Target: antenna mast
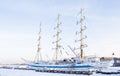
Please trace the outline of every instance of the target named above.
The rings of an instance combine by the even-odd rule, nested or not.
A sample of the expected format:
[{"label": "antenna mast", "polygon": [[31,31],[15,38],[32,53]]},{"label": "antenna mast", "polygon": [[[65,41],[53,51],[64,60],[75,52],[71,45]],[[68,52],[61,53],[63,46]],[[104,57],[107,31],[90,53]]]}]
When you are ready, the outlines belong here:
[{"label": "antenna mast", "polygon": [[88,46],[85,44],[83,44],[83,39],[87,38],[87,36],[84,36],[83,38],[83,32],[86,28],[86,26],[83,27],[83,21],[85,18],[85,16],[83,16],[83,9],[81,7],[80,14],[80,20],[76,23],[79,24],[80,24],[80,31],[75,33],[78,34],[79,34],[80,38],[81,39],[76,41],[80,41],[79,47],[80,53],[80,59],[83,59],[83,48]]},{"label": "antenna mast", "polygon": [[40,48],[41,44],[40,46],[41,38],[41,22],[39,28],[40,28],[39,31],[38,35],[38,39],[37,52],[37,61],[38,61],[42,60],[41,53],[40,54],[41,50],[41,46]]}]

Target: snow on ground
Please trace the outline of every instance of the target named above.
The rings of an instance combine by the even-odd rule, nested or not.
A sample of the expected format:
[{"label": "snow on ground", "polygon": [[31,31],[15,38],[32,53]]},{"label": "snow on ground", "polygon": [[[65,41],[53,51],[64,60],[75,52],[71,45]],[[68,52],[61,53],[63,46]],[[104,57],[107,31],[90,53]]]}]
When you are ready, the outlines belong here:
[{"label": "snow on ground", "polygon": [[[0,76],[89,76],[87,75],[80,75],[70,74],[66,74],[54,73],[50,73],[40,72],[36,72],[32,70],[22,70],[8,69],[0,69]],[[94,74],[90,76],[120,76],[120,74],[114,74],[108,75],[98,74]]]},{"label": "snow on ground", "polygon": [[[64,74],[54,73],[50,73],[40,72],[36,72],[32,70],[22,70],[8,69],[0,69],[0,76],[77,76],[79,75],[71,74],[73,75],[68,74]],[[85,75],[84,74],[84,76],[85,76]]]}]

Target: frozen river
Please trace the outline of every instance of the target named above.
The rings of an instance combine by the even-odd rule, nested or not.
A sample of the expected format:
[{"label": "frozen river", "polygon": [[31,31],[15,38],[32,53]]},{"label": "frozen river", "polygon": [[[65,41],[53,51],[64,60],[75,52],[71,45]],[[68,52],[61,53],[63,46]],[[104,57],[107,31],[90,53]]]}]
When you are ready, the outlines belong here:
[{"label": "frozen river", "polygon": [[[54,73],[50,73],[40,72],[36,72],[32,70],[22,70],[8,69],[0,69],[0,76],[87,76],[89,75],[80,75],[70,74],[66,74]],[[120,74],[113,74],[109,75],[97,74],[94,74],[89,76],[93,76],[120,76]]]}]

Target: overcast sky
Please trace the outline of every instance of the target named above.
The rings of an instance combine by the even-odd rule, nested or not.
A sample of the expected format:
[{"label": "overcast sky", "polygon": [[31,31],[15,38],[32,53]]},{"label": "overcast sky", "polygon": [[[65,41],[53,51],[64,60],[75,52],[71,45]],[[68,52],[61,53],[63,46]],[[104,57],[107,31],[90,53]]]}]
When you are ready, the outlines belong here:
[{"label": "overcast sky", "polygon": [[[73,48],[79,46],[73,41],[76,39],[80,39],[75,34],[75,32],[79,30],[79,25],[76,25],[77,20],[79,20],[79,13],[81,8],[84,8],[84,14],[86,18],[85,17],[84,25],[86,25],[87,29],[85,30],[84,35],[87,35],[88,38],[84,41],[88,46],[88,47],[84,49],[84,54],[87,55],[108,56],[112,56],[113,51],[114,52],[116,56],[120,56],[120,4],[120,0],[0,0],[0,63],[16,63],[23,62],[21,58],[32,61],[35,57],[37,49],[37,42],[39,27],[40,21],[42,24],[42,30],[41,34],[42,36],[41,43],[42,51],[41,49],[42,54],[42,58],[45,60],[54,59],[55,52],[54,48],[54,44],[51,43],[56,40],[53,37],[54,33],[55,35],[55,31],[53,28],[56,26],[57,22],[57,14],[61,14],[60,20],[62,23],[60,27],[61,31],[62,29],[61,35],[60,33],[61,39],[60,44],[65,48],[63,51],[67,50],[69,53],[70,49],[66,46],[70,45]],[[69,55],[74,56],[72,53]]]}]

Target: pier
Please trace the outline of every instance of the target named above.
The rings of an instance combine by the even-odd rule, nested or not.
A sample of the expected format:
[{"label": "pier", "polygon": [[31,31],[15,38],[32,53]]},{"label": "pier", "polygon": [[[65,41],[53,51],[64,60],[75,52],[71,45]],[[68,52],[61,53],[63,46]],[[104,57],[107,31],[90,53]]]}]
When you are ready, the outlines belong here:
[{"label": "pier", "polygon": [[45,72],[52,73],[56,73],[69,74],[79,74],[88,75],[92,75],[93,73],[93,71],[85,70],[53,70],[43,69],[45,70],[41,69],[34,70],[37,72]]},{"label": "pier", "polygon": [[120,74],[120,71],[115,71],[117,72],[113,71],[109,72],[100,71],[96,71],[96,73],[107,74]]}]

